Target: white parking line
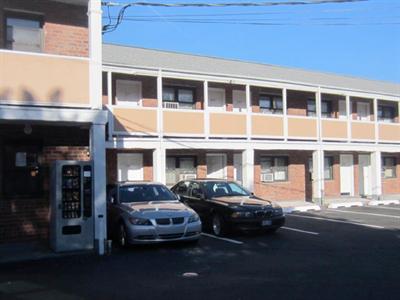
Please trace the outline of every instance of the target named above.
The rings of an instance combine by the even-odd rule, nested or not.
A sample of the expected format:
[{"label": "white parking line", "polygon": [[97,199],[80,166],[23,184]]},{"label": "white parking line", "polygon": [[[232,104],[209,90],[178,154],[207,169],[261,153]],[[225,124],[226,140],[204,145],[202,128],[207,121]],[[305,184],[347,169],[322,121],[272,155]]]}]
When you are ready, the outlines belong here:
[{"label": "white parking line", "polygon": [[319,235],[319,233],[315,232],[307,231],[294,228],[290,228],[290,227],[283,226],[282,228],[281,226],[281,229],[285,229],[287,230],[299,232],[313,235]]},{"label": "white parking line", "polygon": [[373,228],[378,229],[384,229],[384,227],[382,226],[373,225],[354,222],[345,221],[332,219],[327,218],[317,217],[305,216],[292,214],[290,215],[286,215],[292,217],[296,217],[312,219],[327,221],[339,223],[342,223],[356,225]]},{"label": "white parking line", "polygon": [[212,238],[225,241],[228,242],[236,244],[243,244],[243,242],[231,239],[226,238],[218,237],[217,236],[205,233],[201,233],[201,235]]},{"label": "white parking line", "polygon": [[338,209],[332,210],[328,209],[328,211],[333,212],[340,212],[352,214],[368,215],[375,216],[386,217],[400,219],[400,216],[387,215],[374,213],[360,212],[350,211],[340,210],[336,210]]}]

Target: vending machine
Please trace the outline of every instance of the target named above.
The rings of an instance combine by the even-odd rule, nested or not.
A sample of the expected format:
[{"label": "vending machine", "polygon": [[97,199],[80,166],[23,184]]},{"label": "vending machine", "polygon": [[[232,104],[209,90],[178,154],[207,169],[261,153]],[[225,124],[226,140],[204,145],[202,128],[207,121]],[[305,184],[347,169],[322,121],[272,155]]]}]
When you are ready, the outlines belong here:
[{"label": "vending machine", "polygon": [[93,206],[93,182],[92,161],[63,161],[55,161],[52,166],[51,175],[51,202],[50,245],[53,250],[57,252],[94,249],[94,229]]}]

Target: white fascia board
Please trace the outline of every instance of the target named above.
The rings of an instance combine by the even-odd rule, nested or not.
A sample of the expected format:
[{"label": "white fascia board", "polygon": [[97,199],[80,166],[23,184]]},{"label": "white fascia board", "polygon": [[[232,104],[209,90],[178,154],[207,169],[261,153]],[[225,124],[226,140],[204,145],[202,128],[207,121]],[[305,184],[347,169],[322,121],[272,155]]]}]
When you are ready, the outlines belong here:
[{"label": "white fascia board", "polygon": [[0,106],[0,121],[20,121],[43,122],[73,123],[88,124],[96,124],[103,125],[107,123],[107,111],[87,109],[71,109],[49,108],[28,107],[20,106]]}]

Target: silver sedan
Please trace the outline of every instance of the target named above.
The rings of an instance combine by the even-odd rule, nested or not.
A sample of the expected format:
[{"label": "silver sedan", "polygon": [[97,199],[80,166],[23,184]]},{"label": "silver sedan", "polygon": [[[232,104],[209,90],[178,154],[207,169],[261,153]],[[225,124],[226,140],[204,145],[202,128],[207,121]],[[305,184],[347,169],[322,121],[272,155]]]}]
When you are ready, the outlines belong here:
[{"label": "silver sedan", "polygon": [[195,211],[178,201],[177,197],[163,184],[151,182],[127,182],[125,183],[119,183],[110,188],[108,192],[107,210],[108,228],[110,235],[122,246],[129,244],[141,244],[156,243],[170,241],[191,241],[196,242],[200,238],[201,230],[201,222],[199,217]]}]

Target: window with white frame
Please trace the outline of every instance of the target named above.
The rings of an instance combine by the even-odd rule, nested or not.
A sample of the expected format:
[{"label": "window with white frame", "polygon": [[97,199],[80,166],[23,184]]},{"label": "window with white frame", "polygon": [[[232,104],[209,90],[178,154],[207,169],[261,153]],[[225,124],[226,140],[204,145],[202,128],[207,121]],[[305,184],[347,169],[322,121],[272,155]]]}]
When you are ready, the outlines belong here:
[{"label": "window with white frame", "polygon": [[281,96],[280,96],[262,94],[259,96],[259,100],[260,112],[264,113],[277,114],[283,114],[283,101]]},{"label": "window with white frame", "polygon": [[261,178],[260,178],[262,182],[287,181],[288,179],[288,157],[284,156],[263,156],[260,158],[261,172]]},{"label": "window with white frame", "polygon": [[195,109],[195,88],[190,87],[168,86],[163,86],[163,106],[166,108],[170,108]]},{"label": "window with white frame", "polygon": [[225,89],[221,88],[209,88],[208,93],[208,107],[212,110],[220,110],[225,111],[226,100],[225,95]]},{"label": "window with white frame", "polygon": [[242,90],[234,90],[232,91],[233,103],[233,111],[240,112],[245,112],[247,111],[246,104],[246,91]]},{"label": "window with white frame", "polygon": [[[333,167],[334,161],[333,157],[329,156],[325,156],[324,159],[324,180],[333,180]],[[313,169],[313,159],[310,157],[308,160],[308,166],[309,176],[309,180],[312,180],[313,176],[312,177]]]},{"label": "window with white frame", "polygon": [[135,106],[139,106],[141,105],[142,95],[142,84],[140,81],[116,79],[116,103],[119,104],[126,104]]},{"label": "window with white frame", "polygon": [[9,49],[23,51],[42,52],[43,48],[43,23],[40,16],[13,13],[11,14],[6,14],[6,48]]},{"label": "window with white frame", "polygon": [[382,178],[396,178],[396,170],[397,162],[395,157],[382,157]]}]

